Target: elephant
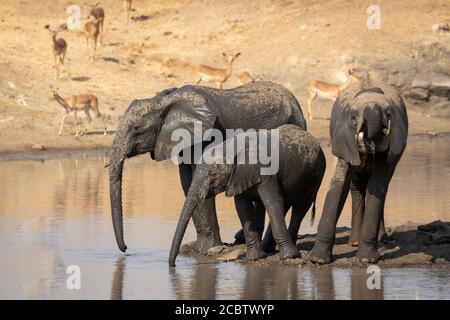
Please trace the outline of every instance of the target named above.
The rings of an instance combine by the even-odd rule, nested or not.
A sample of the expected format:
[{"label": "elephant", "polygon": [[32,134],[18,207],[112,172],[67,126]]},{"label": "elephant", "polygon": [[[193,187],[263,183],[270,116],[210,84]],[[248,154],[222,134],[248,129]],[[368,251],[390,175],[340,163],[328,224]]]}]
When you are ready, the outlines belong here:
[{"label": "elephant", "polygon": [[[295,244],[299,228],[303,218],[315,200],[325,171],[326,163],[324,155],[319,143],[306,131],[295,125],[284,125],[279,128],[275,137],[272,130],[269,139],[278,139],[278,169],[271,172],[263,172],[264,165],[259,161],[253,163],[236,161],[243,151],[246,155],[251,153],[251,147],[245,147],[235,153],[234,161],[229,162],[223,161],[221,153],[212,157],[213,161],[198,164],[193,176],[191,186],[187,195],[173,239],[169,259],[169,265],[174,266],[187,225],[196,207],[203,201],[220,193],[225,192],[226,197],[234,197],[238,215],[242,225],[246,242],[246,260],[258,260],[266,255],[260,241],[264,225],[264,211],[260,214],[254,210],[254,202],[258,203],[267,210],[271,228],[266,233],[266,237],[272,237],[272,233],[280,252],[281,259],[295,258],[300,254]],[[246,133],[241,133],[225,141],[223,145],[235,145],[235,140]],[[284,219],[286,212],[292,207],[291,219],[288,229]],[[258,146],[262,145],[261,140],[257,140]],[[313,217],[315,212],[315,204],[313,210]],[[224,147],[219,145],[219,150]]]},{"label": "elephant", "polygon": [[[170,138],[175,129],[184,129],[195,136],[195,123],[200,122],[202,138],[199,142],[194,139],[183,151],[194,149],[201,144],[203,148],[211,142],[205,135],[211,127],[224,132],[228,129],[241,128],[245,130],[251,128],[272,129],[284,124],[294,124],[306,130],[306,123],[298,101],[290,91],[280,85],[266,81],[258,81],[232,89],[224,90],[192,85],[164,90],[153,98],[134,100],[120,119],[110,155],[109,174],[111,213],[116,241],[120,250],[125,252],[127,248],[124,241],[123,232],[122,188],[122,176],[125,159],[149,152],[152,159],[159,161],[171,159],[171,152],[177,143]],[[196,249],[205,254],[209,248],[222,245],[215,209],[215,199],[212,197],[198,206],[193,217],[197,233]],[[180,179],[184,193],[187,194],[196,164],[180,163],[179,168]]]},{"label": "elephant", "polygon": [[408,131],[408,116],[403,98],[390,86],[380,82],[374,82],[367,80],[350,86],[340,95],[333,105],[330,123],[330,130],[332,149],[332,154],[337,157],[337,164],[324,202],[323,213],[320,219],[315,243],[310,255],[310,261],[323,264],[332,262],[332,250],[335,239],[336,225],[350,189],[352,198],[352,229],[349,244],[358,245],[357,259],[364,263],[376,263],[381,258],[377,248],[378,238],[381,224],[381,232],[385,234],[384,225],[384,206],[389,184],[396,166],[406,147]]}]

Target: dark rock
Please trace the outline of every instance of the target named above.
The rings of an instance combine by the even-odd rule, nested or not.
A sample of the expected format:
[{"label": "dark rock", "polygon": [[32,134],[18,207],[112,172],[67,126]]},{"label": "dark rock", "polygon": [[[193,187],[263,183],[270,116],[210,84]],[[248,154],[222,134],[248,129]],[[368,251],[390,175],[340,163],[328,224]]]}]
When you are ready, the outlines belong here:
[{"label": "dark rock", "polygon": [[428,89],[422,88],[412,88],[404,94],[406,96],[404,97],[409,97],[418,100],[423,100],[425,101],[429,99],[430,95],[430,93]]},{"label": "dark rock", "polygon": [[450,76],[446,74],[440,73],[430,72],[428,73],[418,73],[414,79],[412,83],[412,88],[422,88],[429,89],[433,95],[444,97],[450,97]]}]

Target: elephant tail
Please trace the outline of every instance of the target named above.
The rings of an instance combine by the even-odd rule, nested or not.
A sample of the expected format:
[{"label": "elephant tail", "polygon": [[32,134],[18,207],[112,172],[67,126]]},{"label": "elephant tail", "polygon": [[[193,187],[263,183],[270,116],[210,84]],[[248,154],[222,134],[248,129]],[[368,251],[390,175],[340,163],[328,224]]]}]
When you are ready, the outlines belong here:
[{"label": "elephant tail", "polygon": [[311,227],[314,224],[316,212],[316,197],[315,197],[313,202],[312,211],[310,222]]}]

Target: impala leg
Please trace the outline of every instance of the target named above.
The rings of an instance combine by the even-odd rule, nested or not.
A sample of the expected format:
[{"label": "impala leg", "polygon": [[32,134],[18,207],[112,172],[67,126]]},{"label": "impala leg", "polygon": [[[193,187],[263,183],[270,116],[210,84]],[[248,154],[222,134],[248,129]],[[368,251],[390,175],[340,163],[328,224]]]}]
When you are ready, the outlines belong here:
[{"label": "impala leg", "polygon": [[62,130],[65,120],[67,113],[65,113],[62,118],[62,119],[59,129],[59,133],[58,133],[61,137],[62,133]]},{"label": "impala leg", "polygon": [[307,105],[308,115],[310,120],[313,120],[312,111],[312,103],[315,99],[317,95],[318,94],[314,94],[310,93],[310,95],[308,99]]},{"label": "impala leg", "polygon": [[78,112],[74,111],[74,116],[76,131],[75,136],[78,136],[79,135],[78,126],[77,113]]}]

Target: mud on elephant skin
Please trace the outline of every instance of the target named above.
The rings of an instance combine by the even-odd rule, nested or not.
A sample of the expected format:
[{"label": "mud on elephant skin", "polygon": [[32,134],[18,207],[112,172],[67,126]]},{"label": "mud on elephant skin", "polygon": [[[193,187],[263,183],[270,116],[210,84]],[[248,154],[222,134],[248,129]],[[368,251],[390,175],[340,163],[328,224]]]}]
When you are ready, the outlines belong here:
[{"label": "mud on elephant skin", "polygon": [[[202,137],[207,129],[216,128],[223,131],[227,129],[269,129],[278,127],[284,124],[294,124],[306,130],[306,124],[299,103],[291,92],[285,88],[272,82],[258,81],[234,89],[222,90],[198,86],[187,86],[165,90],[153,98],[137,100],[133,101],[120,119],[110,156],[109,174],[111,210],[115,235],[118,246],[121,251],[126,251],[123,233],[122,178],[125,159],[133,157],[140,154],[149,153],[153,159],[159,161],[171,158],[171,153],[177,142],[171,140],[172,132],[176,129],[186,129],[193,138],[194,122],[200,121],[202,125]],[[215,199],[212,197],[197,206],[193,218],[197,233],[196,249],[205,254],[209,248],[222,244],[215,209]],[[183,190],[187,194],[196,165],[180,164],[180,178]],[[210,141],[203,141],[204,146]],[[186,148],[193,148],[192,144]]]},{"label": "mud on elephant skin", "polygon": [[310,255],[310,261],[318,263],[330,263],[332,259],[332,250],[335,239],[336,225],[349,192],[351,190],[352,202],[352,232],[350,243],[359,245],[357,257],[360,261],[374,263],[379,260],[380,255],[377,249],[377,244],[380,227],[384,233],[384,206],[390,180],[406,146],[408,130],[408,118],[403,98],[391,87],[382,83],[371,83],[367,80],[349,86],[334,103],[331,116],[330,131],[333,155],[338,158],[334,175],[331,181],[326,197],[314,247]]},{"label": "mud on elephant skin", "polygon": [[[261,238],[264,226],[264,216],[267,209],[270,221],[270,227],[266,233],[265,243],[271,244],[274,239],[280,251],[280,257],[284,259],[297,257],[299,252],[295,244],[302,219],[314,202],[324,174],[326,164],[324,155],[319,143],[308,133],[295,125],[284,125],[279,128],[278,135],[271,130],[269,140],[275,139],[279,140],[278,167],[273,173],[262,170],[268,166],[259,161],[255,164],[243,163],[236,159],[251,159],[250,155],[264,143],[259,140],[254,143],[250,142],[234,152],[235,158],[231,163],[224,161],[223,156],[228,153],[228,145],[240,147],[236,140],[247,141],[239,136],[247,134],[243,132],[214,147],[221,151],[214,154],[207,163],[199,164],[194,174],[193,181],[186,198],[173,240],[169,260],[169,266],[175,266],[175,259],[179,252],[182,240],[191,216],[196,207],[204,200],[223,192],[229,197],[234,197],[237,211],[243,228],[247,247],[246,258],[250,260],[256,260],[265,256],[264,247],[261,243]],[[292,206],[292,213],[289,228],[286,227],[285,218],[286,213]],[[254,210],[261,206],[264,210]],[[255,202],[261,205],[254,206]]]}]

